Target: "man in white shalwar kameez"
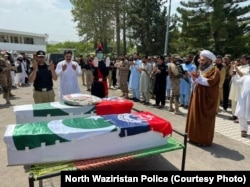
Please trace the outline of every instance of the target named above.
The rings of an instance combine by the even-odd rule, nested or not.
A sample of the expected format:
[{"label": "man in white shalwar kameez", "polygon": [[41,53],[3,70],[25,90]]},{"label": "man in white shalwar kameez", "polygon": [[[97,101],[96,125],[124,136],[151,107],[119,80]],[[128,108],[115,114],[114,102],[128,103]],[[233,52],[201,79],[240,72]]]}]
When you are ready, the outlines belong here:
[{"label": "man in white shalwar kameez", "polygon": [[235,113],[239,120],[241,132],[241,136],[243,137],[247,137],[248,125],[247,120],[250,120],[250,81],[250,74],[249,74],[237,79],[234,77],[231,79],[237,84],[242,86],[241,88],[241,92],[237,103]]},{"label": "man in white shalwar kameez", "polygon": [[[238,65],[238,62],[233,63],[231,66],[230,71],[230,75],[236,79],[236,80],[239,79],[239,78],[249,74],[249,59],[246,58],[248,57],[247,55],[243,55],[240,59],[240,61],[241,65]],[[233,117],[236,117],[237,120],[237,118],[237,114],[236,116],[235,113],[237,102],[240,96],[241,92],[241,85],[235,83],[233,80],[230,89],[229,98],[231,101],[232,107],[232,111]],[[236,123],[237,121],[236,119]],[[233,73],[234,72],[236,73]]]},{"label": "man in white shalwar kameez", "polygon": [[150,95],[150,75],[152,71],[152,66],[149,62],[148,64],[148,57],[146,56],[145,55],[142,59],[142,63],[139,70],[141,74],[140,79],[140,91],[142,95],[143,101],[143,102],[145,105],[149,105]]},{"label": "man in white shalwar kameez", "polygon": [[133,101],[138,102],[139,102],[140,98],[140,71],[139,71],[141,63],[142,63],[137,53],[134,53],[134,57],[133,55],[134,61],[130,63],[130,71],[129,84],[129,88],[130,88],[132,93],[132,97]]},{"label": "man in white shalwar kameez", "polygon": [[16,69],[17,67],[16,78],[16,82],[19,87],[20,87],[25,85],[25,79],[27,76],[25,69],[25,66],[22,61],[23,57],[22,55],[19,55],[18,54],[17,59],[15,63]]},{"label": "man in white shalwar kameez", "polygon": [[78,76],[82,76],[82,72],[81,68],[77,62],[73,61],[72,62],[72,57],[73,53],[71,50],[67,50],[64,52],[64,56],[65,60],[62,61],[57,64],[55,72],[60,79],[59,86],[60,87],[59,92],[59,100],[62,100],[64,95],[67,95],[77,93],[81,93],[79,86],[78,80]]}]

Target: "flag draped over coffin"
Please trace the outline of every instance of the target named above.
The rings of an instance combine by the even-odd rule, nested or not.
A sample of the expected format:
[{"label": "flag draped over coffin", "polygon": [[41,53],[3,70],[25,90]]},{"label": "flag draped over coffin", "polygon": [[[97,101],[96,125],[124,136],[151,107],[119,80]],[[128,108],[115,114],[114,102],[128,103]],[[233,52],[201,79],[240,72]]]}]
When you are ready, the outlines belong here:
[{"label": "flag draped over coffin", "polygon": [[11,137],[4,136],[4,140],[6,144],[9,144],[10,149],[19,150],[25,150],[26,148],[33,149],[41,146],[41,144],[45,144],[47,146],[53,145],[57,142],[63,143],[64,142],[74,141],[86,138],[94,137],[102,134],[114,132],[119,130],[118,136],[122,138],[146,132],[153,130],[159,132],[164,137],[172,133],[172,126],[170,122],[155,115],[151,113],[147,112],[140,112],[136,113],[112,114],[111,115],[95,116],[59,120],[55,120],[48,122],[39,122],[22,124],[14,125],[9,125],[7,128],[8,134],[11,134]]}]

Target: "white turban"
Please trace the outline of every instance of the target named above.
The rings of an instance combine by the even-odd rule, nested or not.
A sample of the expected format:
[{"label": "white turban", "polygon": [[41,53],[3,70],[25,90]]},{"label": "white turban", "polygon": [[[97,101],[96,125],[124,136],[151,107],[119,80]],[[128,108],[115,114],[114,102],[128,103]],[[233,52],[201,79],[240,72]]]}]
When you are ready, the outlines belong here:
[{"label": "white turban", "polygon": [[17,58],[23,58],[23,56],[22,55],[18,55]]},{"label": "white turban", "polygon": [[211,51],[207,50],[204,50],[200,52],[200,56],[202,56],[206,57],[212,61],[213,62],[215,62],[216,58],[215,56]]}]

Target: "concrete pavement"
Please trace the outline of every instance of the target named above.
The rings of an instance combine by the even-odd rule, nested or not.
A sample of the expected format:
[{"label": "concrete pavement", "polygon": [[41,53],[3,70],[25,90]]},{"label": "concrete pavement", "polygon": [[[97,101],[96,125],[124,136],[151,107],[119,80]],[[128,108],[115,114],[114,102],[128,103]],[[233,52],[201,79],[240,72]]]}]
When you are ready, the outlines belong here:
[{"label": "concrete pavement", "polygon": [[[218,170],[229,171],[227,170],[238,171],[250,171],[250,137],[244,138],[240,138],[240,132],[239,125],[227,119],[231,114],[227,112],[220,112],[216,118],[216,126],[213,146],[201,148],[188,143],[187,148],[185,170],[199,171],[206,170],[214,171]],[[101,168],[101,169],[108,170],[118,169],[123,170],[166,170],[171,171],[180,170],[181,164],[182,151],[180,150],[165,153],[158,155],[131,161]],[[15,166],[7,167],[7,161],[6,146],[4,142],[0,140],[0,156],[1,160],[0,169],[0,187],[24,187],[28,186],[28,174],[24,172],[23,166]],[[16,96],[11,99],[12,106],[7,106],[3,105],[5,101],[0,99],[0,132],[2,139],[4,134],[6,125],[11,124],[15,124],[15,116],[13,112],[14,105],[33,104],[32,90],[32,86],[28,87],[22,87],[12,91]],[[187,110],[180,108],[185,115],[181,116],[168,112],[168,102],[164,109],[157,109],[152,106],[146,106],[140,103],[135,103],[134,107],[140,110],[149,111],[169,120],[172,124],[173,128],[181,132],[184,132],[185,126],[185,122]],[[54,178],[45,180],[44,186],[60,186],[59,181],[59,176]],[[120,90],[110,90],[110,96],[114,95],[118,96],[121,95]],[[55,84],[56,97],[58,100],[58,80]],[[179,135],[174,133],[173,136],[182,142],[183,138]],[[90,93],[86,91],[86,87],[81,86],[82,93]],[[79,84],[81,84],[81,80],[79,78]],[[153,99],[150,103],[154,104]]]}]

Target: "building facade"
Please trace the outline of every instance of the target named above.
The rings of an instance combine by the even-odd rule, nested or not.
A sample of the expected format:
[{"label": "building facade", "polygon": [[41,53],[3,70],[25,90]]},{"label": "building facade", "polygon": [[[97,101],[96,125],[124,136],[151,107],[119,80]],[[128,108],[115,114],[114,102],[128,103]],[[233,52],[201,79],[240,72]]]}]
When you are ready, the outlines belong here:
[{"label": "building facade", "polygon": [[33,33],[18,31],[2,29],[0,29],[0,51],[12,51],[18,53],[24,52],[29,54],[32,53],[33,53],[39,50],[43,50],[46,51],[46,42],[48,35],[46,34],[41,34]]}]

